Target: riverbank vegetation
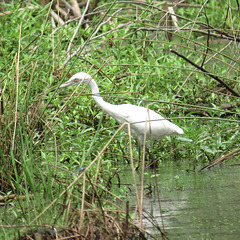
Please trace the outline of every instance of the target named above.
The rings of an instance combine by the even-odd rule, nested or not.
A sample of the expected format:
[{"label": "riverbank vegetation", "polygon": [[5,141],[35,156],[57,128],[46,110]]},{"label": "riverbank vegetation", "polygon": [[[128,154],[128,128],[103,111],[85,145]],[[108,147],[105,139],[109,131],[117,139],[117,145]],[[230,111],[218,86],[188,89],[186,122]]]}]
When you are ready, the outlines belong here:
[{"label": "riverbank vegetation", "polygon": [[[135,181],[127,186],[123,186],[119,177],[122,165],[128,165],[135,179],[135,168],[139,161],[138,152],[134,142],[121,128],[116,121],[105,114],[95,105],[87,86],[72,87],[68,89],[51,91],[77,72],[87,72],[96,80],[103,98],[112,104],[129,103],[147,107],[156,111],[182,128],[186,134],[177,138],[168,137],[158,142],[149,142],[152,152],[160,165],[166,161],[174,161],[179,164],[183,161],[189,161],[189,172],[195,172],[229,160],[231,164],[235,164],[239,154],[239,99],[240,93],[239,72],[239,8],[238,1],[187,1],[183,3],[164,3],[156,1],[85,1],[76,5],[77,1],[44,2],[22,1],[17,3],[9,2],[1,5],[0,38],[1,47],[0,66],[0,148],[1,180],[0,184],[1,198],[1,239],[27,239],[27,235],[33,239],[86,239],[152,239],[167,238],[163,229],[159,227],[159,237],[153,236],[145,231],[142,222],[142,204],[144,169],[144,157],[140,156],[141,183]],[[128,203],[123,200],[130,189],[136,196],[136,210],[129,210]],[[157,176],[157,168],[152,176]]]}]

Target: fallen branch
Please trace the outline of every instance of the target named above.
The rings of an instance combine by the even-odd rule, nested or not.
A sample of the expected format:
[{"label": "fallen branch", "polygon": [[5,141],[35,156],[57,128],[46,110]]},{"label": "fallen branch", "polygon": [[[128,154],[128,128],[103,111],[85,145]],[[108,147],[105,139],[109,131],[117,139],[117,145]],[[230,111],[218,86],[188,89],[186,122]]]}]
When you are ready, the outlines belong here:
[{"label": "fallen branch", "polygon": [[72,6],[75,11],[76,16],[75,14],[76,17],[80,17],[81,16],[81,12],[77,1],[75,0],[71,0]]},{"label": "fallen branch", "polygon": [[212,162],[208,165],[202,168],[200,171],[208,169],[216,165],[221,163],[222,162],[230,159],[231,158],[240,154],[240,148],[237,149],[219,158]]},{"label": "fallen branch", "polygon": [[5,195],[7,196],[0,197],[0,202],[6,202],[13,199],[21,200],[32,199],[34,198],[34,194],[29,194],[28,197],[24,195],[19,196],[15,194],[11,194],[9,195]]}]

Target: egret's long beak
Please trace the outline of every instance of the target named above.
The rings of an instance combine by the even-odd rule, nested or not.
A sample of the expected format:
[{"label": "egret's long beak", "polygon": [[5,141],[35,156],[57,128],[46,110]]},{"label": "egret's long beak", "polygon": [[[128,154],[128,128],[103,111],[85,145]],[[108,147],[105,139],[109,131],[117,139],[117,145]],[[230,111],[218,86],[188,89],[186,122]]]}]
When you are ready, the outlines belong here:
[{"label": "egret's long beak", "polygon": [[57,89],[64,88],[69,86],[73,86],[79,84],[79,80],[78,79],[74,79],[70,78],[69,80],[62,84],[58,87],[55,88],[51,90],[51,92],[55,91]]},{"label": "egret's long beak", "polygon": [[80,83],[79,79],[73,78],[74,79],[70,78],[69,80],[59,86],[59,90],[61,88],[69,87],[67,86],[72,86],[76,85]]},{"label": "egret's long beak", "polygon": [[87,77],[83,79],[84,78],[77,78],[73,76],[69,79],[69,80],[62,84],[58,87],[53,89],[53,90],[50,91],[52,92],[56,90],[56,89],[65,88],[65,87],[77,85],[83,82],[86,83],[90,82],[92,78],[87,78]]}]

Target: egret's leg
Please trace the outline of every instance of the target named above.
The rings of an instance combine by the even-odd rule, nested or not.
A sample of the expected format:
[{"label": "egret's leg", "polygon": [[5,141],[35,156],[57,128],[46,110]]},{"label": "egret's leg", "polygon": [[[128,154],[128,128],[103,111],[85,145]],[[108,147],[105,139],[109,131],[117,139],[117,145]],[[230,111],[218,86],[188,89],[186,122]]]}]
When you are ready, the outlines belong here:
[{"label": "egret's leg", "polygon": [[[149,157],[150,163],[146,166],[152,168],[156,168],[158,164],[156,163],[158,162],[154,157],[149,150],[149,148],[151,148],[150,144],[147,141],[145,144],[145,150],[147,153]],[[139,144],[138,145],[138,153],[139,161],[137,167],[136,166],[135,170],[138,170],[140,166],[140,163],[142,159],[141,158],[141,151],[143,147],[143,145]]]},{"label": "egret's leg", "polygon": [[[154,158],[153,154],[150,153],[152,152],[150,152],[148,147],[146,145],[146,151],[148,154],[150,159],[150,163],[147,165],[151,168],[156,168],[158,164],[158,161]],[[148,145],[150,146],[149,143]]]},{"label": "egret's leg", "polygon": [[141,148],[142,148],[141,144],[138,143],[138,164],[135,169],[136,170],[138,170],[140,166],[141,158]]}]

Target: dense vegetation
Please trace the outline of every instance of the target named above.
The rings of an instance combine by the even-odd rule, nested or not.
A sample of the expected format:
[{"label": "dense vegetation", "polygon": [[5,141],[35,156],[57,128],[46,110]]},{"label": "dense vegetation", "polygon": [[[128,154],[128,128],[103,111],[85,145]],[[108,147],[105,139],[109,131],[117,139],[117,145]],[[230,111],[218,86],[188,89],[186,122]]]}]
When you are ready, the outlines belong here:
[{"label": "dense vegetation", "polygon": [[[230,159],[233,164],[239,152],[239,72],[239,10],[238,1],[209,1],[202,5],[202,1],[187,1],[192,4],[174,6],[174,15],[169,14],[171,4],[128,1],[100,1],[93,10],[93,4],[80,6],[81,14],[77,19],[74,11],[62,13],[59,9],[64,9],[63,3],[50,2],[42,7],[32,0],[25,3],[19,3],[4,3],[1,7],[0,36],[1,49],[0,62],[0,85],[1,89],[0,104],[0,145],[1,181],[0,188],[2,200],[9,211],[2,213],[1,221],[3,238],[10,239],[16,230],[15,225],[28,226],[60,226],[65,232],[60,234],[70,235],[84,229],[83,221],[87,220],[92,223],[95,215],[102,216],[101,224],[106,224],[105,220],[112,221],[111,212],[119,211],[119,219],[126,218],[121,211],[123,204],[118,196],[126,194],[123,186],[120,190],[112,189],[112,182],[118,182],[119,165],[131,163],[130,150],[133,151],[134,164],[137,165],[138,153],[134,144],[129,149],[129,139],[126,133],[117,130],[120,126],[96,106],[87,87],[82,85],[72,94],[77,87],[50,92],[52,88],[67,80],[72,74],[81,71],[88,72],[96,81],[104,99],[114,104],[129,103],[148,107],[163,115],[185,130],[185,135],[180,138],[166,138],[160,142],[150,143],[154,154],[159,163],[167,161],[189,161],[189,171],[195,171],[215,160],[219,162]],[[82,207],[98,211],[91,216]],[[132,233],[138,228],[132,227]]]}]

